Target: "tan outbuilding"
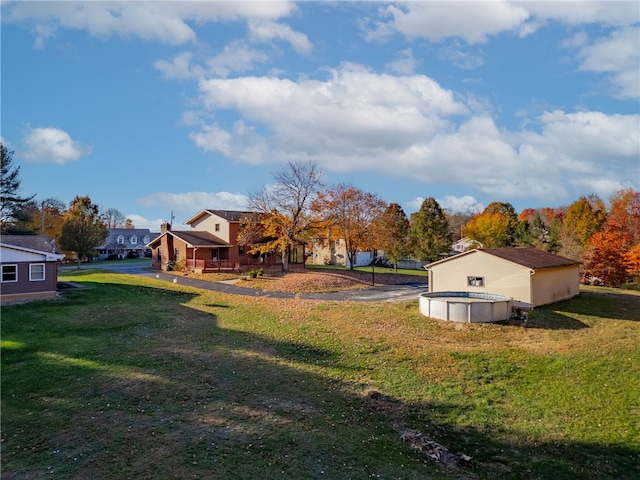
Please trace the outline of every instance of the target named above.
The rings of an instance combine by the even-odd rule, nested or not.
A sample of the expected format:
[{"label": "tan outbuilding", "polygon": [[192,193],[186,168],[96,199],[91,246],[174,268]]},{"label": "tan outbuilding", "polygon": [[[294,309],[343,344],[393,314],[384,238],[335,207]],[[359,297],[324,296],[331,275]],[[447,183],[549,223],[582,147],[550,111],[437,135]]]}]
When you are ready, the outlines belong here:
[{"label": "tan outbuilding", "polygon": [[533,248],[502,248],[498,249],[475,249],[429,264],[429,292],[463,291],[506,295],[513,299],[512,306],[528,309],[574,297],[579,294],[580,276],[580,262]]}]

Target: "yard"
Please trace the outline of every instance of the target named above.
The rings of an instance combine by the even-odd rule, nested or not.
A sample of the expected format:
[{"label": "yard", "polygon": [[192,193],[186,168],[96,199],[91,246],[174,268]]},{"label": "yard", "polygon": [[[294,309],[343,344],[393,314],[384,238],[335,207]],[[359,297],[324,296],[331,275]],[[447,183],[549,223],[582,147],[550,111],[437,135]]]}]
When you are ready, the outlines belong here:
[{"label": "yard", "polygon": [[420,316],[416,302],[367,304],[238,297],[135,276],[89,270],[67,270],[61,280],[77,282],[86,288],[69,290],[62,299],[2,307],[2,479],[60,478],[69,479],[153,478],[414,479],[634,479],[640,477],[640,295],[636,292],[587,286],[577,299],[534,310],[525,329],[519,324],[451,324]]}]

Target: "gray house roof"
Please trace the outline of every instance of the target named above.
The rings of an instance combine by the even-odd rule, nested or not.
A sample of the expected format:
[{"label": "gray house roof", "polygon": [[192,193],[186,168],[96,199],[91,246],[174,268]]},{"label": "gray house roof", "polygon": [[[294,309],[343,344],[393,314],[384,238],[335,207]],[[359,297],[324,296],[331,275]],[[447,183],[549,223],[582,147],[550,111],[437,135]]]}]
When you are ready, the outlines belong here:
[{"label": "gray house roof", "polygon": [[[146,249],[146,243],[150,241],[153,237],[149,229],[137,229],[115,228],[109,228],[108,230],[109,234],[104,243],[97,248],[100,249],[113,249],[118,248],[130,250],[142,249]],[[118,238],[122,238],[123,243],[118,243]]]}]

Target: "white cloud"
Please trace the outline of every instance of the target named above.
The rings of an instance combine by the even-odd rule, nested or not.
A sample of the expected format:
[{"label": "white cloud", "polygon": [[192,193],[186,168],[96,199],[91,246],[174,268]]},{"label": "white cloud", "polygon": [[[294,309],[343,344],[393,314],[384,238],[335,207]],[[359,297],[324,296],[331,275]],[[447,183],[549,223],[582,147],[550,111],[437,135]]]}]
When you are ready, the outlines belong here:
[{"label": "white cloud", "polygon": [[518,5],[530,12],[531,16],[541,20],[552,20],[561,22],[568,25],[582,25],[592,23],[599,23],[614,26],[621,26],[630,25],[638,21],[639,12],[637,2],[633,1],[543,1],[536,0],[525,2],[518,2]]},{"label": "white cloud", "polygon": [[43,128],[29,128],[25,132],[22,142],[25,148],[20,155],[28,161],[36,163],[44,163],[63,164],[77,160],[83,156],[90,154],[92,149],[83,145],[79,142],[73,140],[68,133],[63,130],[51,127]]},{"label": "white cloud", "polygon": [[609,37],[599,38],[587,45],[583,45],[579,51],[579,57],[582,62],[580,66],[581,70],[597,72],[612,73],[611,80],[615,88],[615,94],[623,98],[640,98],[640,27],[636,26],[614,31]]},{"label": "white cloud", "polygon": [[441,48],[438,55],[440,59],[448,60],[455,66],[462,69],[471,70],[479,67],[484,64],[485,61],[483,55],[479,54],[474,54],[462,48],[459,43],[459,42],[455,41],[450,45]]},{"label": "white cloud", "polygon": [[[456,213],[473,214],[482,212],[484,210],[485,206],[477,201],[473,196],[467,195],[461,197],[457,197],[453,195],[448,195],[440,199],[436,199],[441,208],[451,213]],[[417,197],[406,203],[411,212],[418,211],[426,198],[421,197]]]},{"label": "white cloud", "polygon": [[231,73],[250,71],[258,63],[264,63],[269,60],[269,56],[263,52],[252,48],[246,45],[242,42],[231,42],[225,46],[223,50],[218,54],[206,60],[207,69],[210,74],[217,77],[226,77]]},{"label": "white cloud", "polygon": [[484,210],[485,206],[477,201],[473,196],[467,195],[461,197],[457,197],[452,195],[448,195],[438,200],[440,207],[454,213],[479,213]]},{"label": "white cloud", "polygon": [[202,69],[196,66],[192,66],[191,64],[193,56],[192,52],[181,52],[173,57],[171,61],[161,60],[156,60],[152,66],[163,73],[165,78],[170,79],[179,79],[200,78],[204,73]]},{"label": "white cloud", "polygon": [[481,43],[486,41],[488,36],[497,34],[503,31],[517,29],[529,16],[528,11],[517,4],[498,1],[488,2],[466,2],[462,5],[458,2],[413,2],[396,5],[391,5],[381,10],[383,17],[392,19],[388,22],[380,22],[377,27],[387,32],[390,27],[408,38],[427,38],[433,41],[440,41],[446,38],[455,37],[464,39],[467,43]]},{"label": "white cloud", "polygon": [[414,57],[411,49],[406,49],[398,52],[397,59],[391,62],[387,63],[386,67],[390,70],[400,74],[405,75],[413,74],[418,64],[417,60]]},{"label": "white cloud", "polygon": [[174,214],[187,214],[192,216],[199,211],[206,209],[239,210],[246,210],[248,203],[248,197],[244,194],[225,192],[201,192],[175,193],[160,192],[138,199],[136,203],[142,207],[158,207],[167,209],[167,212],[174,212]]},{"label": "white cloud", "polygon": [[[302,158],[319,162],[325,171],[347,173],[371,172],[396,178],[405,178],[430,184],[467,185],[495,198],[510,196],[514,198],[532,197],[547,201],[560,201],[575,195],[591,177],[624,180],[639,159],[638,115],[610,115],[595,111],[574,112],[552,111],[540,116],[537,122],[517,132],[498,128],[491,116],[492,106],[472,97],[463,97],[442,88],[433,80],[423,75],[399,76],[372,73],[359,65],[346,64],[335,70],[324,80],[302,78],[297,81],[267,77],[248,77],[200,81],[201,100],[204,113],[216,116],[216,123],[204,126],[190,136],[203,150],[219,152],[232,159],[251,164],[275,163]],[[233,111],[241,118],[228,124],[221,120],[225,110]]]},{"label": "white cloud", "polygon": [[313,47],[307,36],[302,33],[294,31],[290,26],[269,20],[253,20],[249,22],[249,32],[252,38],[261,41],[268,41],[276,39],[284,40],[290,43],[295,50],[299,53],[307,55],[311,53]]},{"label": "white cloud", "polygon": [[[135,37],[148,41],[154,41],[171,44],[182,44],[196,41],[196,35],[189,23],[201,24],[211,22],[243,19],[264,20],[273,20],[288,16],[297,8],[293,2],[286,1],[232,2],[206,2],[202,1],[190,2],[134,2],[118,1],[112,2],[87,1],[83,2],[15,2],[3,4],[3,21],[35,23],[36,46],[41,48],[45,41],[53,36],[58,27],[85,30],[95,37]],[[287,36],[298,47],[303,44],[293,31]]]}]

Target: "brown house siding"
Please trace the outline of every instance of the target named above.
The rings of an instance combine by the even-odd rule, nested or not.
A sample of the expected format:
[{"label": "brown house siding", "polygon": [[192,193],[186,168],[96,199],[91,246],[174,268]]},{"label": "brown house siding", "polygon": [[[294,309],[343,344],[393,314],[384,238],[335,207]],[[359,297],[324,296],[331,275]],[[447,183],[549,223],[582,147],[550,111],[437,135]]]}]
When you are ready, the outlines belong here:
[{"label": "brown house siding", "polygon": [[[48,298],[56,295],[57,285],[57,262],[23,262],[7,263],[17,265],[18,282],[4,282],[0,283],[0,297],[3,303],[19,300],[41,298]],[[29,264],[45,264],[45,279],[42,281],[29,281]]]}]

